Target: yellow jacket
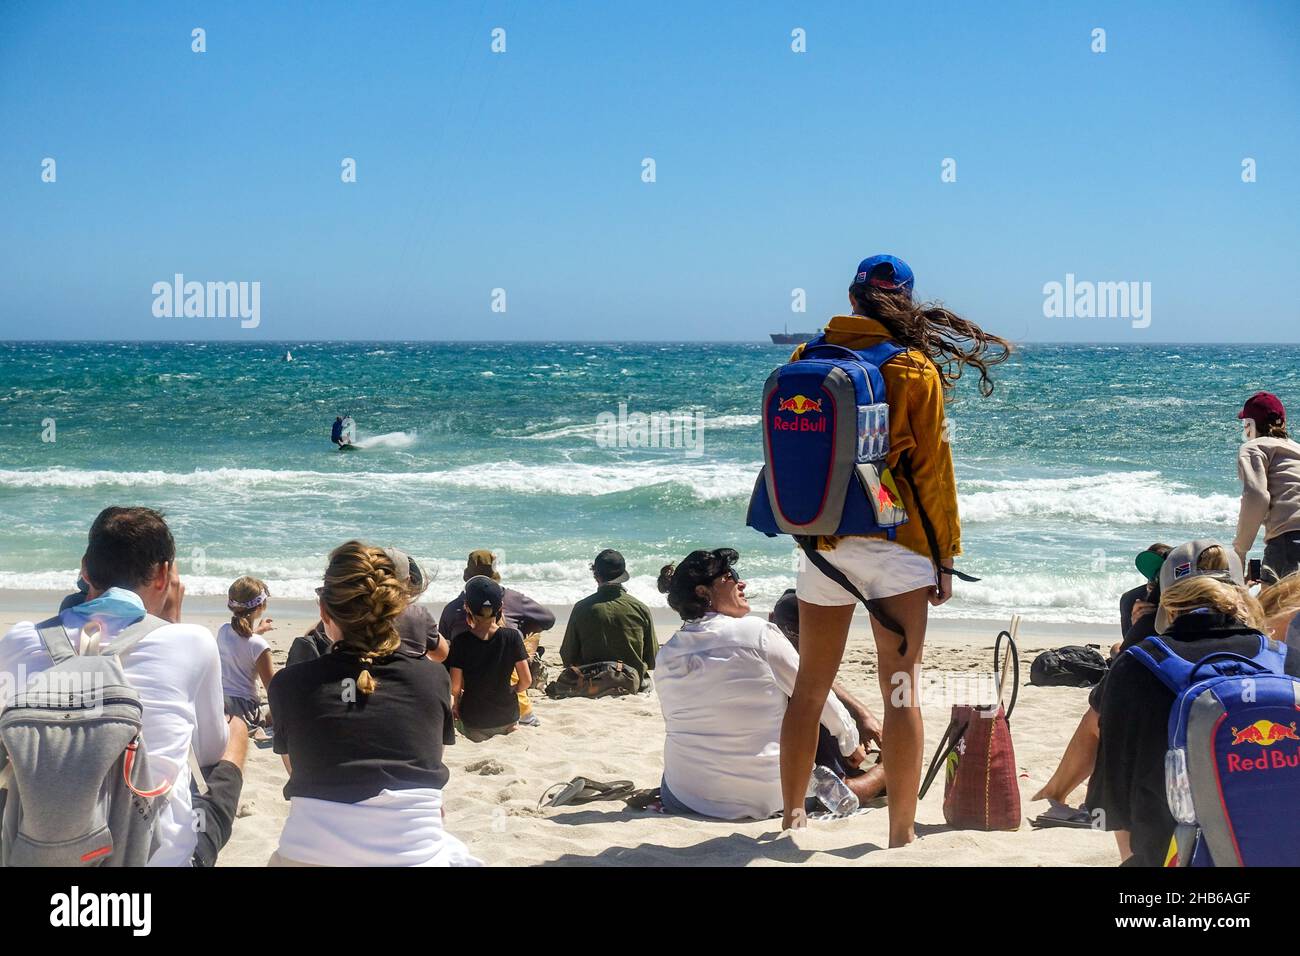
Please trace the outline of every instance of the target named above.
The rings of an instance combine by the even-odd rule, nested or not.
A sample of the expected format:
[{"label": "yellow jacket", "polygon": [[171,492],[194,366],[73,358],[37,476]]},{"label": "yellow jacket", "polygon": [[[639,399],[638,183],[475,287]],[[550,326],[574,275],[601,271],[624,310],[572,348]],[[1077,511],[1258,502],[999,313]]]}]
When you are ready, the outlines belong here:
[{"label": "yellow jacket", "polygon": [[[959,517],[953,464],[945,422],[944,395],[939,372],[927,356],[911,348],[881,366],[890,412],[890,450],[887,460],[910,520],[896,529],[896,542],[928,558],[934,558],[921,517],[921,507],[933,526],[940,560],[961,554]],[[882,324],[872,319],[861,316],[835,315],[825,329],[826,342],[860,350],[891,338]],[[904,454],[909,455],[910,471],[898,465]],[[819,549],[832,546],[833,539],[821,539]],[[792,360],[799,358],[805,346],[801,345],[793,352]]]}]

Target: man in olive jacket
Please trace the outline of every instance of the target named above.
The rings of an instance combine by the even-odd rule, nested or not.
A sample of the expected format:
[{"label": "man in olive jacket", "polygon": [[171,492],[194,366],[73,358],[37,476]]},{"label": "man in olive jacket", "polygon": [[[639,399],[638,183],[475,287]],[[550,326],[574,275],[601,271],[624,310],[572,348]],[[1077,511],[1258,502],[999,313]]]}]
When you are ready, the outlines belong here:
[{"label": "man in olive jacket", "polygon": [[658,645],[651,613],[646,605],[625,591],[623,585],[628,579],[624,558],[619,552],[608,548],[598,554],[591,567],[598,591],[574,604],[560,651],[563,664],[568,668],[606,661],[619,661],[638,673],[640,691],[648,688],[648,672],[654,668]]}]

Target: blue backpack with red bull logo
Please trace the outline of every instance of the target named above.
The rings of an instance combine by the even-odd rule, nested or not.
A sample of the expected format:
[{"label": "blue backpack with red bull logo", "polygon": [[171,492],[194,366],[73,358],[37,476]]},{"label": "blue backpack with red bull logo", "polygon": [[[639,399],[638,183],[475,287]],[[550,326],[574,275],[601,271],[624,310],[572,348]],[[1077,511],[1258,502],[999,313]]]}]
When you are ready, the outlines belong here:
[{"label": "blue backpack with red bull logo", "polygon": [[890,341],[859,351],[827,343],[821,334],[808,342],[799,358],[773,370],[764,387],[762,411],[764,461],[750,501],[746,524],[771,536],[782,534],[808,536],[886,533],[892,539],[895,528],[909,520],[885,460],[889,450],[889,411],[880,366],[906,349]]},{"label": "blue backpack with red bull logo", "polygon": [[1159,637],[1149,638],[1129,649],[1176,697],[1169,719],[1169,742],[1165,764],[1166,795],[1176,826],[1165,866],[1294,866],[1300,863],[1300,731],[1300,680],[1285,673],[1287,647],[1260,634],[1258,652],[1252,657],[1229,652],[1213,653],[1194,663],[1180,657]]}]

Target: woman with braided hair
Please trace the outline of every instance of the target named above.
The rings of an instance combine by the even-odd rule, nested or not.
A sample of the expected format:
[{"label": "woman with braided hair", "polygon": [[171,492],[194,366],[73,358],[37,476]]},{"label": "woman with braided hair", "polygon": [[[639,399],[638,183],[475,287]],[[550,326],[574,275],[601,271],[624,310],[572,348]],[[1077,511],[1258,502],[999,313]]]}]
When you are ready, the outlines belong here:
[{"label": "woman with braided hair", "polygon": [[276,720],[274,751],[282,755],[290,776],[284,792],[292,804],[271,865],[372,866],[477,865],[467,848],[443,829],[443,789],[450,775],[442,760],[443,746],[454,742],[447,670],[425,657],[401,653],[397,621],[409,601],[410,587],[399,578],[391,557],[384,550],[351,540],[332,552],[318,595],[321,621],[332,643],[329,654],[282,669],[272,681],[269,694]]}]

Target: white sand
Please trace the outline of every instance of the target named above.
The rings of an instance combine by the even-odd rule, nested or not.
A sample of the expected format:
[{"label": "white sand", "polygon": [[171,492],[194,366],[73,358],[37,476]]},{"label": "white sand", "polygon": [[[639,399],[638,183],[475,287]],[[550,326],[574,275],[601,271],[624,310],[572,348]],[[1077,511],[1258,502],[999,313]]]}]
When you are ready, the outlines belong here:
[{"label": "white sand", "polygon": [[[771,864],[956,866],[1117,865],[1118,855],[1110,833],[1060,829],[989,833],[948,830],[942,815],[942,774],[918,809],[918,841],[906,848],[887,850],[887,811],[882,807],[846,819],[812,823],[807,830],[781,836],[778,820],[732,823],[628,810],[619,800],[539,812],[538,797],[550,785],[580,775],[602,780],[631,779],[639,788],[659,785],[664,726],[655,693],[628,699],[553,701],[534,693],[534,707],[544,724],[476,745],[462,738],[445,752],[451,778],[447,791],[447,827],[489,865],[581,864],[620,865],[748,865]],[[1022,687],[1011,724],[1020,776],[1023,817],[1046,810],[1046,803],[1027,800],[1048,779],[1086,707],[1087,690],[1027,687],[1029,663],[1040,650],[1066,643],[1111,644],[1117,629],[1083,625],[1039,627],[1027,620],[1020,631]],[[263,865],[275,846],[289,806],[281,794],[287,775],[269,743],[250,747],[239,819],[219,865]],[[1004,624],[933,624],[923,661],[930,680],[945,674],[978,674],[990,671],[993,638]],[[856,620],[840,680],[879,715],[882,705],[873,670],[874,649],[861,618]],[[292,639],[315,623],[309,604],[273,600],[271,614],[279,626],[269,634],[278,667]],[[0,628],[7,630],[16,620],[47,617],[59,596],[24,592],[0,592]],[[186,618],[214,629],[225,620],[218,600],[190,599]],[[948,702],[924,707],[928,759],[948,722]],[[554,676],[566,614],[562,611],[556,629],[541,638]],[[657,615],[661,643],[674,631],[670,617]],[[1084,798],[1082,787],[1071,798],[1075,805]]]}]

